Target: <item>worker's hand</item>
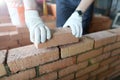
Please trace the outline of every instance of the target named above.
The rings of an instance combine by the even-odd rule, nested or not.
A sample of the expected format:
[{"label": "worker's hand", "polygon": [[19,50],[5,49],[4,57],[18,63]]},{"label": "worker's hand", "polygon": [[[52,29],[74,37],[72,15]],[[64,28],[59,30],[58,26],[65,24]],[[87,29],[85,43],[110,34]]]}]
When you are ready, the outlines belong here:
[{"label": "worker's hand", "polygon": [[30,34],[30,38],[31,42],[33,42],[35,44],[44,43],[46,40],[51,38],[51,32],[49,28],[45,25],[44,24],[40,18],[38,12],[35,10],[25,10],[25,19],[27,26],[29,29]]},{"label": "worker's hand", "polygon": [[75,37],[80,38],[81,37],[83,32],[82,25],[82,16],[79,15],[78,12],[74,12],[69,18],[64,25],[63,28],[68,27],[70,27],[72,31],[72,33]]}]

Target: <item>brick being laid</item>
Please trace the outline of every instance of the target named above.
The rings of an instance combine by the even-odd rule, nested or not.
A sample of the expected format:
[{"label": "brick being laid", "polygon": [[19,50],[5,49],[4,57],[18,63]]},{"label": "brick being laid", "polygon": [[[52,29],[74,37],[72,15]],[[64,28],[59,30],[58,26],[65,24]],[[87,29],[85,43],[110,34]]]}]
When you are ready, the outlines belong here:
[{"label": "brick being laid", "polygon": [[56,46],[68,44],[73,43],[75,43],[79,41],[79,39],[73,36],[70,29],[68,28],[56,28],[58,29],[54,29],[52,32],[53,36],[52,35],[52,39],[49,40],[44,43],[40,43],[37,47],[38,48],[44,48]]}]

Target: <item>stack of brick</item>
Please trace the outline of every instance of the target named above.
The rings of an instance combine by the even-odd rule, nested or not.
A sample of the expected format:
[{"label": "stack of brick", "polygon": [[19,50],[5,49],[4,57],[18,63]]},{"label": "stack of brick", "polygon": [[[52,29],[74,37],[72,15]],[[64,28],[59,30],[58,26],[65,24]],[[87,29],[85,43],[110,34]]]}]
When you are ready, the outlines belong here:
[{"label": "stack of brick", "polygon": [[94,15],[90,24],[90,27],[88,31],[88,32],[92,33],[90,32],[95,32],[105,30],[107,30],[111,28],[112,21],[109,17],[105,16]]},{"label": "stack of brick", "polygon": [[[3,57],[0,56],[0,66],[0,76],[0,80],[109,80],[115,77],[120,76],[120,29],[118,28],[119,29],[107,30],[109,31],[104,31],[93,33],[83,36],[80,40],[72,36],[71,32],[68,30],[61,29],[61,31],[57,30],[53,35],[53,39],[52,39],[46,43],[45,43],[38,45],[39,50],[35,48],[34,45],[23,46],[21,47],[10,49],[6,52],[6,50],[2,50],[0,51],[0,55],[3,55]],[[50,48],[45,48],[48,47]]]}]

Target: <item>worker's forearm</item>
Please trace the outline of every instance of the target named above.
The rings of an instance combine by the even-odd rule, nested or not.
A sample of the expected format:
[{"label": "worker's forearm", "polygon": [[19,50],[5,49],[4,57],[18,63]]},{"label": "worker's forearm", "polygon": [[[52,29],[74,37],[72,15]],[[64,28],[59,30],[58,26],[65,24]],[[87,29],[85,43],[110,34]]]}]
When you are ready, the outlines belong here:
[{"label": "worker's forearm", "polygon": [[26,10],[30,10],[28,9],[32,10],[36,10],[37,8],[36,0],[23,0],[24,6]]},{"label": "worker's forearm", "polygon": [[76,9],[76,10],[80,10],[84,13],[87,9],[94,1],[95,0],[81,0],[81,2],[80,3]]}]

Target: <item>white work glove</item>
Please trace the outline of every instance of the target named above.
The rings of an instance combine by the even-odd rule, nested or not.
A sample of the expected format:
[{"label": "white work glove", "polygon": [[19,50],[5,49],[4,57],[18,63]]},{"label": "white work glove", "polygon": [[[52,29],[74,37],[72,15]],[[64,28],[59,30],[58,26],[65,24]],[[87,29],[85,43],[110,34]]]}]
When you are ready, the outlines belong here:
[{"label": "white work glove", "polygon": [[80,38],[81,37],[83,32],[82,25],[82,16],[79,15],[78,12],[74,11],[76,12],[72,13],[72,14],[63,26],[63,28],[70,27],[72,31],[72,33],[75,37]]},{"label": "white work glove", "polygon": [[34,10],[25,10],[25,19],[27,26],[29,29],[30,34],[30,38],[31,42],[33,42],[35,44],[44,43],[46,40],[51,38],[51,32],[49,28],[44,24],[39,16],[39,15],[38,11]]}]

